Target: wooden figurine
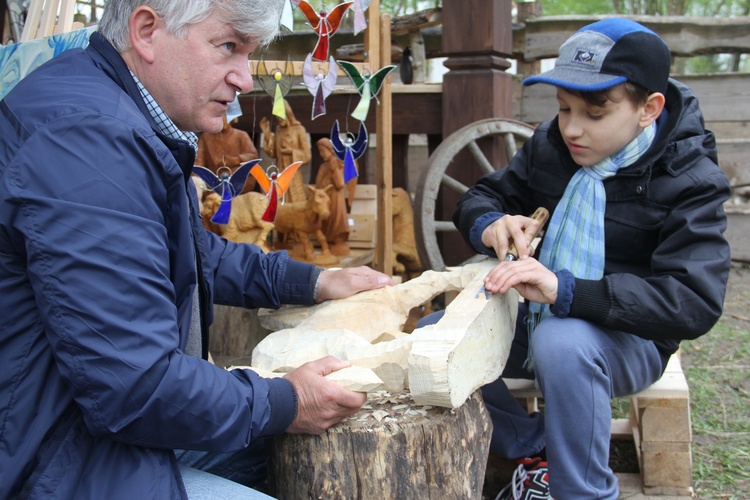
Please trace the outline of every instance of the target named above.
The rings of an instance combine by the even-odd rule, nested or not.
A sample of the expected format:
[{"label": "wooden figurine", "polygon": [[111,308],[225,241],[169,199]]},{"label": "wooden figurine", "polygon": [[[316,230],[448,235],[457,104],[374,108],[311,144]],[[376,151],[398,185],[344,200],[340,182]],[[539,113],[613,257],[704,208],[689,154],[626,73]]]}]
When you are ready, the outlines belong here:
[{"label": "wooden figurine", "polygon": [[[263,148],[266,153],[274,159],[276,165],[281,171],[289,165],[298,161],[302,161],[304,165],[309,163],[312,155],[310,143],[307,132],[303,126],[296,118],[288,102],[285,100],[286,119],[279,118],[274,131],[272,131],[269,120],[265,117],[261,118],[260,125],[264,135]],[[304,187],[305,183],[302,176],[298,174],[293,179],[290,187],[286,195],[286,201],[293,202],[304,202],[307,198]]]},{"label": "wooden figurine", "polygon": [[323,162],[320,166],[316,178],[316,187],[320,189],[330,185],[334,187],[329,193],[331,202],[329,218],[323,222],[322,230],[330,245],[331,253],[340,256],[348,255],[350,251],[347,242],[349,235],[349,227],[347,213],[346,190],[353,194],[357,181],[356,177],[345,184],[344,177],[344,162],[335,155],[330,139],[322,138],[317,141],[317,147]]},{"label": "wooden figurine", "polygon": [[409,193],[402,188],[392,188],[393,247],[393,273],[402,277],[404,282],[419,275],[423,270],[416,246],[414,227],[414,214]]},{"label": "wooden figurine", "polygon": [[[227,166],[234,172],[242,163],[259,158],[259,154],[247,132],[232,127],[225,117],[223,129],[218,133],[201,133],[198,140],[198,150],[194,164],[207,168],[218,175],[218,169],[223,166]],[[241,193],[246,193],[253,190],[256,183],[252,177],[249,176]]]},{"label": "wooden figurine", "polygon": [[[307,186],[311,196],[302,201],[289,202],[279,205],[275,223],[276,232],[292,236],[301,244],[302,250],[301,254],[291,250],[289,254],[296,259],[323,265],[330,265],[338,262],[338,258],[331,254],[327,241],[321,229],[323,223],[330,215],[330,199],[328,192],[332,189],[331,185],[323,189],[318,189],[311,186]],[[321,247],[321,254],[316,256],[310,237],[316,237]]]},{"label": "wooden figurine", "polygon": [[[262,216],[268,203],[267,197],[261,193],[253,191],[239,195],[233,199],[233,207],[228,224],[219,227],[217,233],[228,240],[237,242],[254,244],[266,253],[272,250],[268,240],[269,233],[275,228],[274,223],[263,221]],[[218,208],[220,198],[215,192],[213,196],[205,198],[203,204],[206,213],[202,213],[204,222],[210,217],[210,213]]]}]

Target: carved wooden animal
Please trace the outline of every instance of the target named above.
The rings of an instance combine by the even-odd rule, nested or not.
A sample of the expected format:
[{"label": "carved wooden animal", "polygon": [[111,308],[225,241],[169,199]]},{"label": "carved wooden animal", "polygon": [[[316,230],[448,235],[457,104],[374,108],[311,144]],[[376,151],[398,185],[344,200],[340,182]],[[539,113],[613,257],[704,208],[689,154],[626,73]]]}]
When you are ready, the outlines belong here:
[{"label": "carved wooden animal", "polygon": [[[232,241],[255,244],[266,253],[271,251],[267,236],[274,228],[274,223],[263,221],[262,216],[269,202],[267,196],[257,192],[248,192],[232,198],[232,208],[229,221],[221,230],[221,235],[225,238]],[[204,205],[208,202],[204,199]],[[218,204],[215,209],[218,209]]]},{"label": "carved wooden animal", "polygon": [[303,202],[286,203],[278,207],[275,223],[276,232],[284,234],[292,235],[302,244],[304,259],[308,261],[314,261],[313,243],[309,240],[311,234],[320,242],[322,255],[331,255],[326,238],[322,231],[322,222],[330,216],[330,199],[328,193],[333,186],[330,185],[322,189],[317,189],[311,186],[306,186],[311,195]]},{"label": "carved wooden animal", "polygon": [[[265,370],[284,373],[306,362],[329,354],[352,362],[355,367],[372,369],[389,391],[397,391],[409,386],[416,403],[458,407],[478,388],[496,379],[502,371],[513,339],[519,294],[512,290],[504,295],[487,295],[481,291],[483,279],[497,261],[487,260],[445,272],[426,271],[419,277],[399,285],[360,293],[346,299],[325,302],[314,307],[287,307],[274,312],[260,310],[259,319],[263,327],[275,331],[258,344],[253,352],[252,366]],[[459,291],[459,295],[449,304],[443,318],[436,324],[417,329],[411,335],[401,332],[410,309],[445,291]],[[364,387],[369,380],[351,387]]]}]

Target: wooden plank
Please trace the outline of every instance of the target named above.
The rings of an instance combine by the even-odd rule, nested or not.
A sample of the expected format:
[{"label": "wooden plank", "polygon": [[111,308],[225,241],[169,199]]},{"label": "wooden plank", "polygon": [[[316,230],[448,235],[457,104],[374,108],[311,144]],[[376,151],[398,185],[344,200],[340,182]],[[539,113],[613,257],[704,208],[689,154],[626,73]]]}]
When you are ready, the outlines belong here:
[{"label": "wooden plank", "polygon": [[30,0],[30,2],[20,41],[22,42],[36,38],[39,27],[39,22],[41,17],[44,4],[44,0]]},{"label": "wooden plank", "polygon": [[[427,85],[423,86],[393,85],[392,104],[393,115],[392,128],[393,134],[419,134],[442,135],[442,99],[441,86]],[[312,121],[311,112],[313,98],[307,90],[293,90],[285,97],[295,112],[296,117],[310,134],[329,136],[334,122],[338,120],[342,128],[348,121],[353,127],[357,122],[349,116],[356,106],[359,98],[352,88],[347,92],[335,92],[326,99],[327,114]],[[258,136],[261,132],[259,122],[262,117],[272,117],[272,98],[260,90],[246,94],[240,95],[239,99],[243,114],[234,126],[247,132],[252,136]],[[369,131],[376,131],[376,113],[371,112],[364,123]]]},{"label": "wooden plank", "polygon": [[726,238],[730,244],[732,259],[736,261],[750,263],[750,209],[725,205],[728,221],[728,227],[725,233]]},{"label": "wooden plank", "polygon": [[644,491],[648,488],[690,488],[692,484],[692,465],[690,443],[653,442],[643,441],[641,445],[643,460],[642,472],[644,487]]},{"label": "wooden plank", "polygon": [[719,154],[719,165],[726,174],[729,179],[732,186],[746,186],[750,185],[750,137],[739,139],[721,139],[717,140],[717,146]]},{"label": "wooden plank", "polygon": [[[675,75],[674,78],[690,87],[695,93],[699,100],[700,107],[706,121],[720,121],[724,122],[733,121],[744,122],[750,120],[750,106],[738,106],[738,102],[750,102],[750,74],[713,74],[709,75]],[[548,85],[534,85],[522,88],[519,81],[514,87],[522,92],[520,106],[515,107],[520,114],[513,117],[528,123],[536,124],[551,119],[556,114],[558,105],[555,96],[556,91],[554,86]],[[514,78],[520,80],[520,76]]]},{"label": "wooden plank", "polygon": [[643,442],[692,442],[692,437],[689,405],[684,407],[646,407],[643,411],[640,417],[640,424],[641,434]]},{"label": "wooden plank", "polygon": [[[637,21],[659,34],[665,40],[674,56],[691,56],[705,54],[734,53],[740,54],[750,52],[750,17],[720,18],[673,16],[621,16]],[[513,31],[514,56],[527,61],[557,57],[559,47],[568,39],[570,35],[582,27],[610,16],[547,16],[530,19]]]}]

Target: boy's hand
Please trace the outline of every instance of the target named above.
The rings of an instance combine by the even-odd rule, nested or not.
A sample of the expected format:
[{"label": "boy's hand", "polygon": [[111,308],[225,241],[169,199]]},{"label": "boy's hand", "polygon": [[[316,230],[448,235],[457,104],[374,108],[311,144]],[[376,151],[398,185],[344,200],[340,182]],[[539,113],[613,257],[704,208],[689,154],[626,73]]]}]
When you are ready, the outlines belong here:
[{"label": "boy's hand", "polygon": [[298,400],[298,415],[287,429],[288,433],[307,434],[323,434],[329,427],[354,414],[358,411],[367,398],[365,393],[351,391],[332,381],[323,377],[334,371],[350,366],[349,362],[340,361],[331,355],[321,359],[306,363],[284,376],[291,381],[295,388]]},{"label": "boy's hand", "polygon": [[534,236],[539,230],[544,221],[541,222],[530,217],[518,215],[509,215],[507,214],[486,227],[482,235],[482,243],[485,245],[494,249],[499,260],[504,260],[512,243],[515,247],[520,260],[534,255],[534,248],[530,246]]},{"label": "boy's hand", "polygon": [[529,300],[540,303],[554,304],[557,298],[558,280],[556,275],[545,267],[534,258],[526,258],[518,261],[505,261],[500,263],[492,269],[484,279],[485,288],[488,292],[504,294],[511,288],[515,288],[521,296]]}]

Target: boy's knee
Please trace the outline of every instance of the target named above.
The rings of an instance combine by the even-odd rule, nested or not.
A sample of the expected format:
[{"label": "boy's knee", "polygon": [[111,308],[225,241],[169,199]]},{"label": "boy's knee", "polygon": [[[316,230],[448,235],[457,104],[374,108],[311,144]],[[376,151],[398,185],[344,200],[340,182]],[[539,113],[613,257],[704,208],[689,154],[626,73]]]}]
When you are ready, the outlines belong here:
[{"label": "boy's knee", "polygon": [[546,319],[537,326],[530,339],[530,349],[533,354],[535,366],[549,371],[558,368],[563,369],[580,359],[589,359],[592,353],[588,352],[591,344],[584,339],[586,322],[572,318],[562,318],[551,317]]}]

